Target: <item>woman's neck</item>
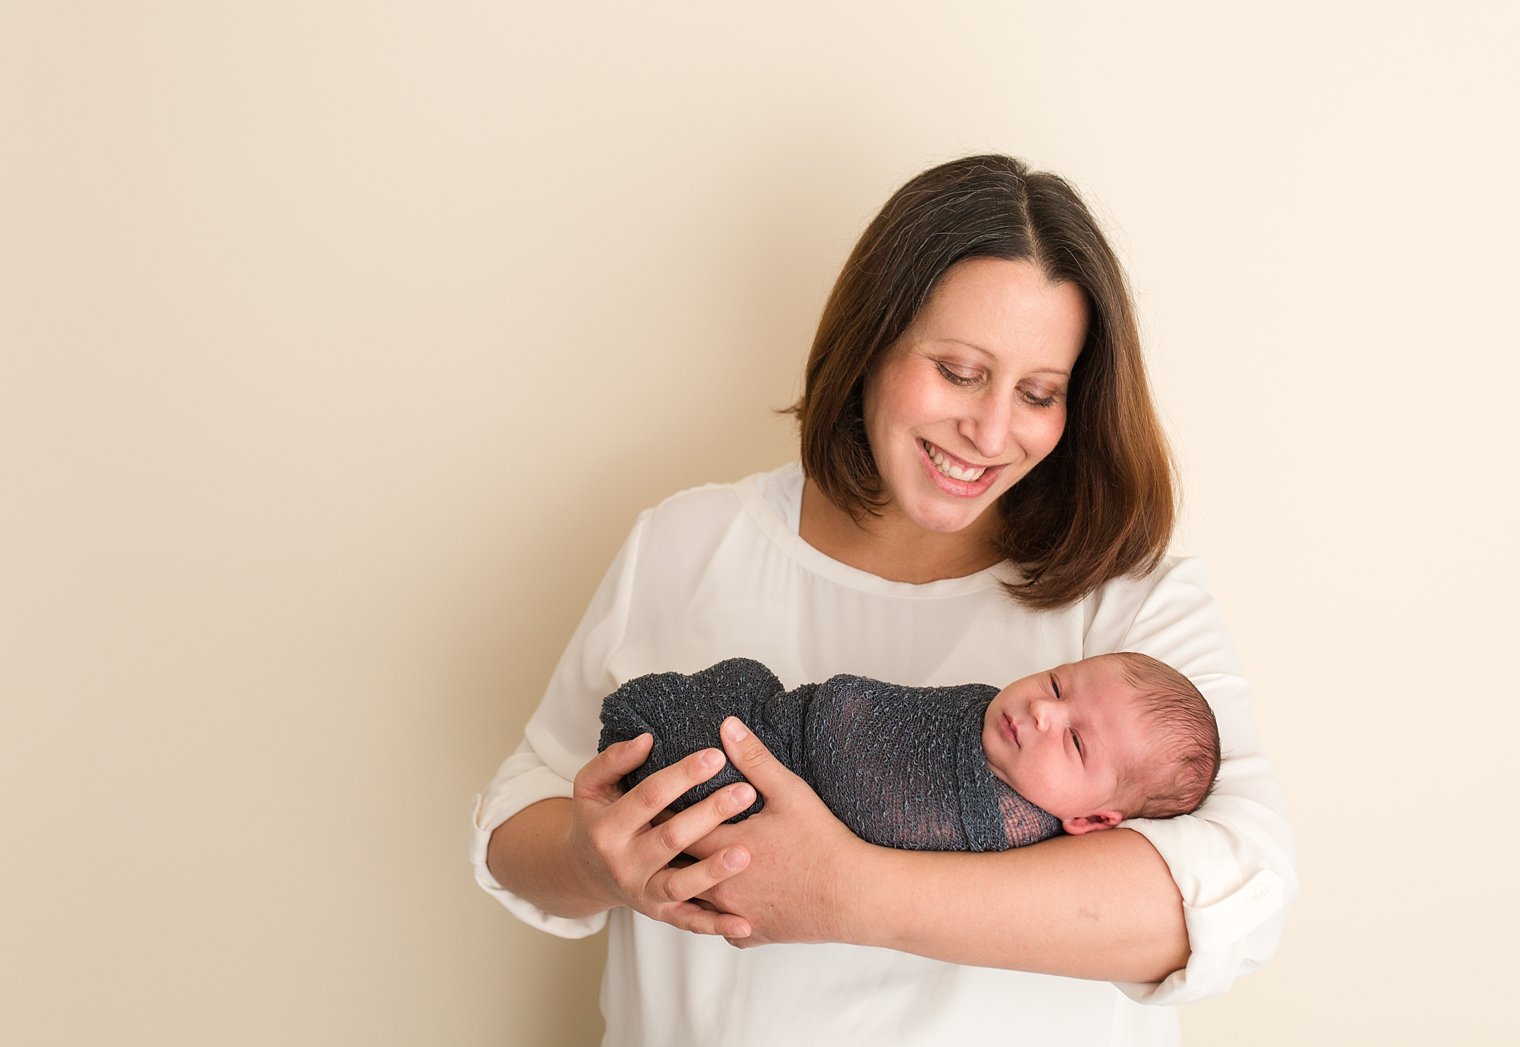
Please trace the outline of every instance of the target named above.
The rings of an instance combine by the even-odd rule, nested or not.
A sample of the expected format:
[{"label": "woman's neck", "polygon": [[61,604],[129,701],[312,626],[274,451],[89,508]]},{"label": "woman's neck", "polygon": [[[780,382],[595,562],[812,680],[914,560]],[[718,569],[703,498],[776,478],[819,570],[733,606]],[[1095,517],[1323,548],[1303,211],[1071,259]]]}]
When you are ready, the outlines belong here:
[{"label": "woman's neck", "polygon": [[803,540],[832,559],[888,580],[919,584],[974,574],[999,562],[1002,558],[988,532],[995,521],[984,518],[965,530],[952,533],[932,532],[919,527],[889,506],[878,516],[866,515],[858,520],[829,500],[811,479],[804,480],[799,533]]}]

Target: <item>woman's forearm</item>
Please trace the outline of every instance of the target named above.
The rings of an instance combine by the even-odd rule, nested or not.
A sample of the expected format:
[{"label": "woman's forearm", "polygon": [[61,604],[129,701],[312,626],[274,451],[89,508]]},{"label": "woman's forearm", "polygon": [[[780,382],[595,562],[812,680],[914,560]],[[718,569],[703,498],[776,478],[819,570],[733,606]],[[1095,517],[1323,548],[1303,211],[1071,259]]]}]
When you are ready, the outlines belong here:
[{"label": "woman's forearm", "polygon": [[562,798],[550,798],[529,806],[498,827],[491,835],[487,855],[487,868],[501,886],[548,913],[565,918],[579,918],[605,911],[610,905],[593,896],[574,865],[566,841],[571,815],[571,800]]},{"label": "woman's forearm", "polygon": [[1180,896],[1162,858],[1140,834],[1121,829],[1075,837],[1059,837],[1033,846],[996,854],[954,854],[871,849],[863,867],[850,874],[851,884],[843,890],[842,936],[855,943],[887,947],[950,962],[1113,981],[1157,982],[1188,963],[1188,943]]}]

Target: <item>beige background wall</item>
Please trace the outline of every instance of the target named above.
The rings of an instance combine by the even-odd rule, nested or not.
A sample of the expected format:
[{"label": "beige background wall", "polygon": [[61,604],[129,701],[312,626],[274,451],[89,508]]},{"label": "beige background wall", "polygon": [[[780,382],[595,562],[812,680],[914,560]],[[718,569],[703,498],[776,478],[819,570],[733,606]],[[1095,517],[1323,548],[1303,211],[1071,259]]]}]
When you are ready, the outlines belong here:
[{"label": "beige background wall", "polygon": [[599,942],[563,943],[520,928],[472,885],[464,854],[469,799],[514,741],[588,595],[637,509],[686,484],[734,478],[792,456],[791,429],[767,410],[788,403],[822,298],[851,241],[892,188],[923,166],[969,151],[1007,150],[1070,175],[1106,220],[1132,269],[1158,390],[1186,472],[1186,523],[1177,549],[1206,555],[1259,694],[1259,717],[1296,812],[1304,890],[1276,963],[1184,1017],[1188,1043],[1501,1043],[1519,929],[1508,850],[1517,714],[1509,643],[1515,622],[1516,278],[1513,4],[1149,4],[588,4],[145,1],[46,4],[0,15],[0,684],[1,688],[0,1041],[17,1044],[584,1044],[594,1042]]}]

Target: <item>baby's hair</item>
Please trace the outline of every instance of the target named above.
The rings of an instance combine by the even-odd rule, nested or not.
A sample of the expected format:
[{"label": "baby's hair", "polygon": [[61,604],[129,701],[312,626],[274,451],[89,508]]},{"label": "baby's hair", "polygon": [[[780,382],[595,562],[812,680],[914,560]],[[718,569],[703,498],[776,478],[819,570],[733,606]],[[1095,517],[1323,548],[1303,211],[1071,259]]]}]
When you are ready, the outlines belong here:
[{"label": "baby's hair", "polygon": [[1217,722],[1209,703],[1187,677],[1161,661],[1133,651],[1116,654],[1128,682],[1140,692],[1138,697],[1151,745],[1147,757],[1129,776],[1131,787],[1124,801],[1133,808],[1124,812],[1125,817],[1164,818],[1189,813],[1201,806],[1213,789],[1222,757]]}]

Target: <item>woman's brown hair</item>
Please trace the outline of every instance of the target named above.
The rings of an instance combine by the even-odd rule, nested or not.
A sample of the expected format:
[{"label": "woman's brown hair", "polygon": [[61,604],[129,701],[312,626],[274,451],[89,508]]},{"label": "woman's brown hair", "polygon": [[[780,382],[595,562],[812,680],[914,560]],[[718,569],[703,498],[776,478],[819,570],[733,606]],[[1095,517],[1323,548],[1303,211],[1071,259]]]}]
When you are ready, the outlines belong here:
[{"label": "woman's brown hair", "polygon": [[1168,545],[1175,516],[1172,460],[1149,393],[1131,297],[1119,263],[1086,206],[1063,179],[999,154],[958,159],[923,172],[897,191],[867,228],[847,261],[825,307],[805,370],[804,393],[791,410],[800,420],[803,469],[831,501],[859,518],[882,506],[879,475],[866,436],[862,399],[865,377],[915,319],[945,272],[962,260],[981,257],[1031,262],[1052,282],[1073,284],[1083,292],[1089,310],[1087,335],[1070,383],[1066,428],[1054,451],[1002,497],[999,548],[1020,570],[1023,578],[1006,584],[1012,596],[1028,606],[1045,609],[1069,605],[1113,578],[1154,568]]}]

